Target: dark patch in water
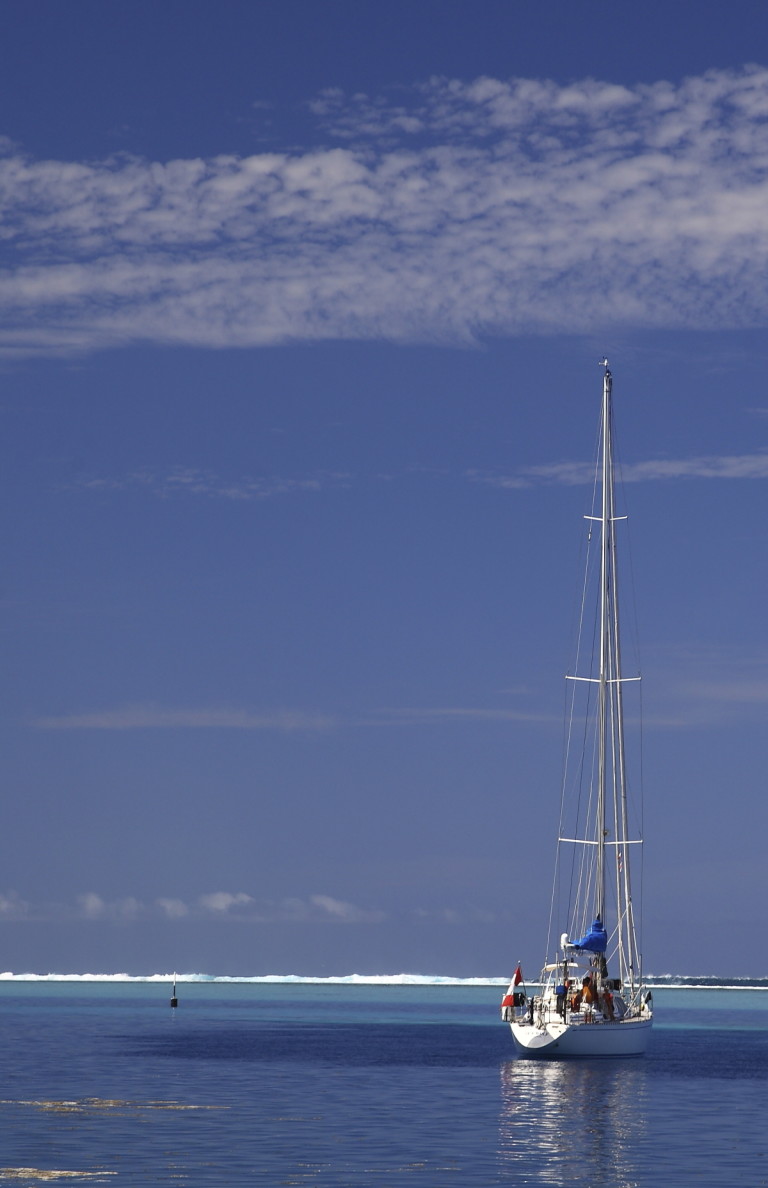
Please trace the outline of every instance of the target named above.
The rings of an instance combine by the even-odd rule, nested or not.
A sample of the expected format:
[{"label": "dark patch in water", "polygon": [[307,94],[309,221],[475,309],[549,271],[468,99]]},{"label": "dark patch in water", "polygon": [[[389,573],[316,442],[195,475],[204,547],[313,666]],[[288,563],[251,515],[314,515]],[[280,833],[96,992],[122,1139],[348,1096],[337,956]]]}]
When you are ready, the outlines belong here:
[{"label": "dark patch in water", "polygon": [[193,1060],[269,1062],[300,1062],[317,1065],[376,1066],[496,1067],[513,1054],[511,1035],[500,1029],[455,1025],[444,1027],[438,1025],[356,1024],[309,1024],[300,1022],[287,1027],[262,1027],[222,1028],[184,1033],[146,1035],[130,1043],[132,1052],[147,1056]]},{"label": "dark patch in water", "polygon": [[[122,1037],[134,1054],[165,1059],[290,1063],[353,1067],[401,1066],[484,1068],[497,1067],[515,1057],[511,1036],[502,1028],[455,1025],[295,1023],[290,1026],[252,1026],[155,1033],[137,1037]],[[768,1031],[658,1029],[652,1033],[648,1052],[638,1063],[654,1076],[738,1080],[768,1080]],[[577,1063],[624,1067],[628,1061],[583,1061]]]},{"label": "dark patch in water", "polygon": [[692,1030],[659,1028],[653,1032],[646,1059],[652,1067],[654,1075],[686,1079],[767,1080],[768,1076],[768,1030],[744,1030],[728,1029]]}]

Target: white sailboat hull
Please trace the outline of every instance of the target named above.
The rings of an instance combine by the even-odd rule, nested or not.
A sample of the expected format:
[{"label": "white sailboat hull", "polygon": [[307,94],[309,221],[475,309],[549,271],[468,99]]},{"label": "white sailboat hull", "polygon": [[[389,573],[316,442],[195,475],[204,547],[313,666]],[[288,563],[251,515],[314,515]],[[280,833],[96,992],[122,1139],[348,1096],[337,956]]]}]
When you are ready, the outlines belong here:
[{"label": "white sailboat hull", "polygon": [[526,1022],[515,1021],[510,1024],[516,1047],[520,1055],[529,1058],[590,1058],[638,1056],[645,1053],[653,1021],[649,1018],[615,1021],[570,1022],[552,1021],[541,1026]]}]

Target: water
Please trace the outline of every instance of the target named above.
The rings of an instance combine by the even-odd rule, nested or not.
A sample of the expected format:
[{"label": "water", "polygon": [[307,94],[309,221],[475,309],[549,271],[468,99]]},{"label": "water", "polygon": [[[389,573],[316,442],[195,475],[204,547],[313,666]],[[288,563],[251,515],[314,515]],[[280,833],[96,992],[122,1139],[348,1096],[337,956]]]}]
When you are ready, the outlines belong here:
[{"label": "water", "polygon": [[51,1182],[136,1188],[186,1184],[204,1188],[261,1185],[373,1186],[434,1188],[503,1185],[588,1185],[592,1188],[641,1188],[676,1183],[707,1186],[768,1184],[768,1084],[768,990],[659,989],[654,994],[657,1015],[648,1055],[631,1061],[537,1063],[514,1059],[510,1030],[498,1021],[499,986],[179,984],[179,1009],[169,1010],[170,986],[162,984],[0,982],[0,1181],[32,1186]]}]

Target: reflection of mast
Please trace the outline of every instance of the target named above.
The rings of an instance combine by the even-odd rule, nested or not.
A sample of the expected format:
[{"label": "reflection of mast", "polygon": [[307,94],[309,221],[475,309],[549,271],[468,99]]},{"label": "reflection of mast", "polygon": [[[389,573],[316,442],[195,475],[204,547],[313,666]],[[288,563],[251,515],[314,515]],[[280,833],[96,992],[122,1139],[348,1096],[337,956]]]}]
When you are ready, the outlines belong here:
[{"label": "reflection of mast", "polygon": [[[553,1061],[532,1062],[515,1060],[502,1064],[498,1159],[501,1167],[511,1181],[558,1185],[583,1182],[585,1169],[593,1169],[600,1182],[621,1184],[635,1182],[638,1168],[631,1162],[645,1131],[645,1110],[640,1108],[644,1082],[642,1068],[624,1064],[617,1070],[585,1063]],[[563,1132],[563,1101],[569,1102],[569,1124],[566,1137]]]}]

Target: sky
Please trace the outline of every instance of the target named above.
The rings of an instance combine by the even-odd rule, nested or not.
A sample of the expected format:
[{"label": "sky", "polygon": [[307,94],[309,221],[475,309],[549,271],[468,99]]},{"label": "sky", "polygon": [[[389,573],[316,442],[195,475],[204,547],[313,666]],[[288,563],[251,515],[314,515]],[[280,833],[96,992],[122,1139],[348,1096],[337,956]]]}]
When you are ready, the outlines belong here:
[{"label": "sky", "polygon": [[768,10],[762,0],[567,4],[558,0],[218,0],[7,1],[0,70],[0,970],[41,973],[185,971],[247,976],[381,974],[505,977],[520,959],[532,975],[543,961],[561,780],[565,672],[570,671],[604,355],[611,361],[627,519],[624,589],[636,620],[626,665],[642,673],[642,704],[628,695],[629,729],[642,725],[642,756],[630,778],[644,796],[643,949],[647,972],[764,977],[768,643],[765,612],[768,475]]}]

